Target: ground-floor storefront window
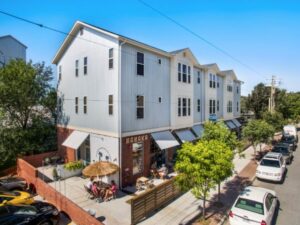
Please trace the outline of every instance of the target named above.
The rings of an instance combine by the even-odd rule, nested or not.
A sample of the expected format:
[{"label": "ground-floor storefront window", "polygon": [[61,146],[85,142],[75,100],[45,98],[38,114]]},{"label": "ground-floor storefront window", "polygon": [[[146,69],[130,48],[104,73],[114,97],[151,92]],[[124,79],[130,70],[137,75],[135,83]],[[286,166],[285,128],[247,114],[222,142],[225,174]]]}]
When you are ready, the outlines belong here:
[{"label": "ground-floor storefront window", "polygon": [[133,143],[132,146],[132,152],[133,166],[132,170],[134,176],[135,175],[143,172],[143,166],[144,148],[144,144],[143,142],[139,142],[137,143]]}]

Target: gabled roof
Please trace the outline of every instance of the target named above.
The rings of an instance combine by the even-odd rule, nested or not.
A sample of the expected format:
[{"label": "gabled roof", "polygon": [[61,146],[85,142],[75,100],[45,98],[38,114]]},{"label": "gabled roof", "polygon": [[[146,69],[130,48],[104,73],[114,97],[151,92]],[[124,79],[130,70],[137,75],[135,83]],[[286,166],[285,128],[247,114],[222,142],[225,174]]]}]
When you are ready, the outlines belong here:
[{"label": "gabled roof", "polygon": [[198,64],[200,65],[197,59],[194,55],[190,49],[191,48],[185,48],[177,50],[170,52],[168,52],[172,55],[176,55],[183,52],[187,53],[190,57],[194,63],[194,64],[198,65]]},{"label": "gabled roof", "polygon": [[26,49],[27,47],[27,46],[11,35],[4,35],[6,36],[1,36],[0,39],[10,38],[17,42],[21,45],[25,47]]},{"label": "gabled roof", "polygon": [[235,70],[226,70],[222,71],[219,71],[222,73],[226,75],[227,76],[232,76],[233,80],[234,80],[238,81],[237,77],[234,71]]},{"label": "gabled roof", "polygon": [[167,57],[171,57],[171,55],[166,51],[160,49],[140,42],[135,40],[116,33],[107,30],[87,23],[80,21],[76,21],[71,30],[69,34],[65,39],[63,43],[57,52],[52,62],[53,64],[57,64],[65,52],[80,30],[81,29],[85,27],[89,28],[96,31],[107,35],[117,39],[121,41],[125,41],[125,42],[133,45],[139,47],[146,49],[150,51],[155,52],[162,55]]},{"label": "gabled roof", "polygon": [[215,63],[211,63],[213,64],[207,64],[201,65],[204,67],[208,69],[212,69],[218,72],[220,71],[220,70],[217,64]]}]

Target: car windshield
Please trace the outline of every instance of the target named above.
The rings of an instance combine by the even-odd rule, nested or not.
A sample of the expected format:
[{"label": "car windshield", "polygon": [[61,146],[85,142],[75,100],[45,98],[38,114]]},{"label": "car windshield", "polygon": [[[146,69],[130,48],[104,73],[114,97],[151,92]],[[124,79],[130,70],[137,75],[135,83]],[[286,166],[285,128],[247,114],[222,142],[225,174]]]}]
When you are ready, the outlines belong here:
[{"label": "car windshield", "polygon": [[263,159],[260,164],[260,165],[265,166],[280,168],[280,166],[279,161],[275,160]]},{"label": "car windshield", "polygon": [[37,213],[37,211],[35,207],[31,206],[21,206],[23,207],[19,207],[14,213],[14,215],[36,215]]},{"label": "car windshield", "polygon": [[264,215],[263,204],[258,202],[247,199],[241,198],[239,198],[235,206],[237,208],[238,208],[252,212],[259,214]]},{"label": "car windshield", "polygon": [[283,147],[275,147],[273,150],[273,152],[276,152],[281,153],[285,155],[287,155],[289,152],[287,148]]},{"label": "car windshield", "polygon": [[285,141],[290,142],[294,141],[294,137],[292,136],[284,136],[286,137],[282,137],[282,141]]}]

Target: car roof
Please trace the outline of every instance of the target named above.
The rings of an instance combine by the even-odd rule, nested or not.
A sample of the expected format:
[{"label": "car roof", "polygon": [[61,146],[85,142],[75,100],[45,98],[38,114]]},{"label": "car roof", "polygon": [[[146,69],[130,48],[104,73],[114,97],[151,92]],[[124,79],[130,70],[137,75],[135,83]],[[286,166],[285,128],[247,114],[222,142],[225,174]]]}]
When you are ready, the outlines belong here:
[{"label": "car roof", "polygon": [[266,154],[263,158],[264,159],[279,160],[280,157],[282,157],[282,154],[280,153],[270,152]]},{"label": "car roof", "polygon": [[263,202],[264,199],[267,193],[272,193],[270,194],[276,195],[276,193],[274,191],[267,189],[259,187],[249,186],[244,189],[239,196],[245,199],[253,200],[259,202]]},{"label": "car roof", "polygon": [[274,148],[279,147],[287,147],[288,149],[289,145],[288,143],[281,142],[277,144],[274,146]]}]

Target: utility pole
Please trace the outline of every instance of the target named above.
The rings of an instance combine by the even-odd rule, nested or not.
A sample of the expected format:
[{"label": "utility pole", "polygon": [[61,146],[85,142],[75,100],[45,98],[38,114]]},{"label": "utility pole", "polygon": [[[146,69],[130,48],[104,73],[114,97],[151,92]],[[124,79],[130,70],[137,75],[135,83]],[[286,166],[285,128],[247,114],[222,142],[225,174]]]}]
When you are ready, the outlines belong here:
[{"label": "utility pole", "polygon": [[269,112],[273,113],[275,110],[275,93],[277,85],[278,83],[279,85],[279,82],[276,77],[276,76],[273,75],[271,80],[270,87],[270,91],[269,106]]}]

